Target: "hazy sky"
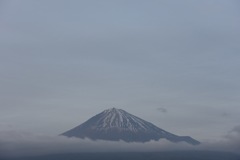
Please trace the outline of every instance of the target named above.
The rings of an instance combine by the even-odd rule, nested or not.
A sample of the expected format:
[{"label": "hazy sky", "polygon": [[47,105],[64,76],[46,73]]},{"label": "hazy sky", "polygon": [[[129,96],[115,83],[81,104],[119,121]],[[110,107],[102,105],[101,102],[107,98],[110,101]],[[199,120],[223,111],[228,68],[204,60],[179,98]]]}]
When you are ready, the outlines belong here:
[{"label": "hazy sky", "polygon": [[56,135],[72,128],[105,109],[114,107],[123,109],[152,123],[170,132],[180,135],[189,135],[199,140],[210,139],[219,139],[234,127],[240,124],[240,22],[240,2],[236,0],[187,0],[183,1],[175,0],[118,0],[94,0],[77,1],[45,0],[38,1],[34,0],[1,0],[0,5],[0,131],[11,130],[18,130],[52,135]]}]

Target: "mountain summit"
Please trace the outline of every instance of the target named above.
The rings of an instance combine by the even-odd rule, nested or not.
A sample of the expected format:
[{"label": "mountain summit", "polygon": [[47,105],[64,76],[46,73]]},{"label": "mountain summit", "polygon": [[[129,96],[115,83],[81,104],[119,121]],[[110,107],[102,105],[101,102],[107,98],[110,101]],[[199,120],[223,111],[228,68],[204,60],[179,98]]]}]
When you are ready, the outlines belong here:
[{"label": "mountain summit", "polygon": [[178,136],[159,128],[151,123],[146,121],[131,114],[121,109],[111,108],[112,109],[107,109],[91,118],[82,124],[62,134],[63,135],[69,137],[88,138],[94,140],[99,140],[97,139],[104,140],[117,141],[122,140],[128,142],[146,142],[152,140],[158,140],[162,138],[166,139],[172,142],[186,142],[194,145],[201,144],[198,141],[188,136]]}]

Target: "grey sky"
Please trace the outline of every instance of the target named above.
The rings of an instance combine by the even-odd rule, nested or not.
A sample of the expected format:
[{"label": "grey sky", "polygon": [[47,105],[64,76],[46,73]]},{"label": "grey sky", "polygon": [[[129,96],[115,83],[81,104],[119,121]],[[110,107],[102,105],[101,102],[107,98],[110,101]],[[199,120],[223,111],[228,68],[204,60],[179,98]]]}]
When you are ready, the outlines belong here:
[{"label": "grey sky", "polygon": [[[229,0],[211,0],[197,1],[193,0],[177,1],[154,1],[129,0],[123,1],[68,1],[52,0],[32,1],[28,0],[18,1],[9,0],[0,2],[0,130],[16,129],[33,132],[55,135],[63,132],[83,122],[104,109],[112,107],[121,108],[146,120],[168,131],[181,135],[190,135],[198,140],[209,139],[219,139],[240,122],[240,73],[240,5],[239,1]],[[163,107],[167,110],[167,114],[163,114],[156,110]]]}]

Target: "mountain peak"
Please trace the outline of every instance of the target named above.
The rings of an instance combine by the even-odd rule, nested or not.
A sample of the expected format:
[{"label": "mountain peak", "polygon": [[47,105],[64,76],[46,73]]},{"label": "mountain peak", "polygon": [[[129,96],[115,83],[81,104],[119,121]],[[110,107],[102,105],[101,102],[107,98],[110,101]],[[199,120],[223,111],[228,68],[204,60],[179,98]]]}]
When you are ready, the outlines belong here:
[{"label": "mountain peak", "polygon": [[191,144],[199,144],[199,142],[195,140],[188,136],[178,136],[159,128],[151,123],[146,121],[127,112],[121,109],[113,108],[109,108],[111,109],[107,109],[91,118],[84,123],[62,134],[62,135],[70,137],[89,138],[95,140],[99,139],[116,141],[121,140],[128,142],[146,142],[152,140],[158,140],[164,138],[168,140],[173,142],[177,142],[184,141]]},{"label": "mountain peak", "polygon": [[122,110],[114,107],[112,108],[110,108],[103,111],[105,112],[116,112]]}]

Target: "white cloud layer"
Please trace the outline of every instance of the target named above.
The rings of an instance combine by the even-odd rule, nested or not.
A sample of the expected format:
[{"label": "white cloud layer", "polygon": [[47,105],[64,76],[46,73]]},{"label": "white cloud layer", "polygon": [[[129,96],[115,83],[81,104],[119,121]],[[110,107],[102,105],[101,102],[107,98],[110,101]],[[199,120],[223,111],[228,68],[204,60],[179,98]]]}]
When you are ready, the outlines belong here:
[{"label": "white cloud layer", "polygon": [[93,152],[129,152],[138,151],[142,152],[157,151],[185,150],[201,150],[224,151],[240,153],[239,149],[240,147],[240,133],[238,129],[240,127],[235,127],[222,141],[214,142],[202,142],[202,144],[197,146],[193,146],[185,143],[172,143],[166,140],[155,141],[151,141],[146,143],[127,143],[122,141],[118,142],[104,141],[100,140],[98,141],[94,141],[87,139],[69,138],[62,136],[58,136],[38,135],[25,132],[9,131],[0,132],[0,155],[9,157],[14,156],[26,156],[41,155],[63,153],[70,153]]}]

